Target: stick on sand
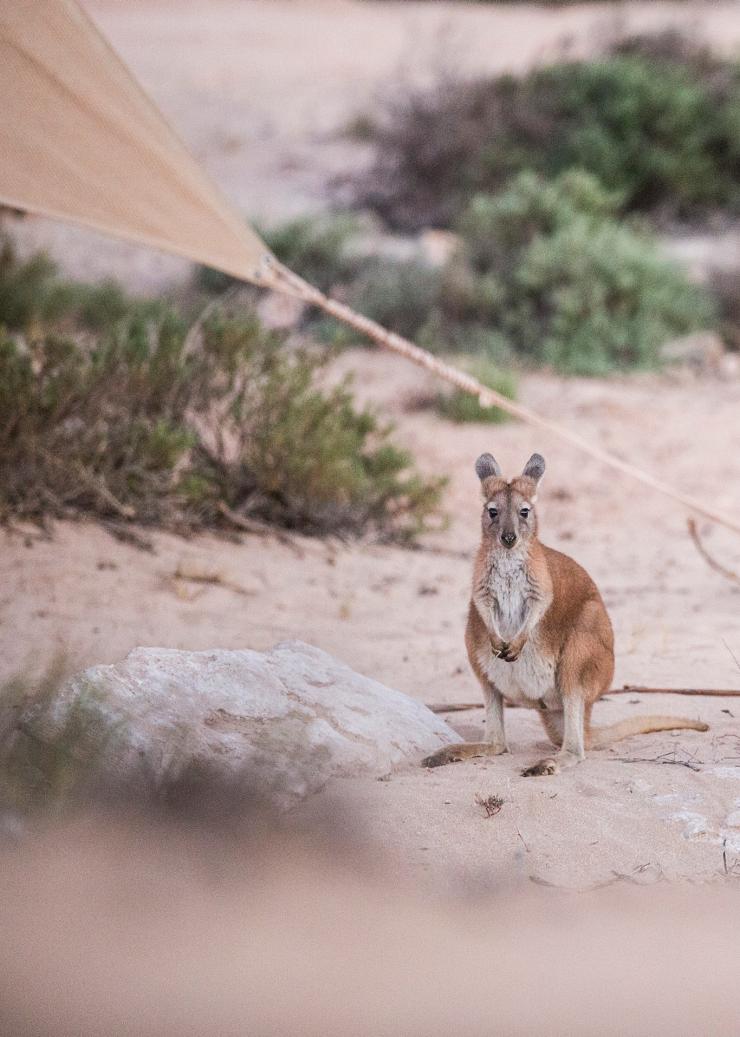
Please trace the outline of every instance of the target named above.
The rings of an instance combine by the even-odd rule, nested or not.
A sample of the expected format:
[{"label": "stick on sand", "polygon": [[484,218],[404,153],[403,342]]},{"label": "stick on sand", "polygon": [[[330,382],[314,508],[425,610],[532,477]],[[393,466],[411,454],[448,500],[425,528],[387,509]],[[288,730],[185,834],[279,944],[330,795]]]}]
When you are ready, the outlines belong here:
[{"label": "stick on sand", "polygon": [[[612,695],[632,693],[637,694],[672,694],[690,696],[723,697],[740,697],[740,689],[672,688],[650,687],[634,685],[625,685],[621,688],[613,689],[605,693],[605,697]],[[428,704],[428,708],[435,713],[451,713],[478,709],[482,709],[484,705],[482,701],[472,703],[468,702],[460,703],[440,703]]]}]

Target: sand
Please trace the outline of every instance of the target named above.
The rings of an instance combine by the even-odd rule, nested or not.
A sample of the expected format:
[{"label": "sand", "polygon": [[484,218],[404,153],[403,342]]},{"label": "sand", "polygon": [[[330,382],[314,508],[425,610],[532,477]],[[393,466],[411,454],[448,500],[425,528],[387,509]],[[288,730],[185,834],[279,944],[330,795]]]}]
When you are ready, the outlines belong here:
[{"label": "sand", "polygon": [[[378,545],[247,537],[238,545],[210,535],[188,540],[153,534],[154,554],[120,543],[96,525],[60,523],[49,540],[28,529],[0,534],[1,674],[42,666],[60,646],[76,666],[115,660],[135,645],[265,648],[288,636],[310,641],[365,673],[427,702],[475,700],[479,694],[465,657],[463,633],[472,555],[477,543],[479,505],[473,460],[488,448],[512,474],[536,448],[548,459],[539,512],[543,539],[584,563],[601,588],[617,631],[617,684],[740,687],[740,589],[707,568],[686,535],[685,515],[676,505],[519,424],[456,426],[408,409],[408,397],[428,387],[422,375],[396,359],[366,349],[345,352],[338,368],[356,372],[358,394],[390,415],[423,469],[450,478],[444,504],[451,523],[416,551]],[[622,876],[645,883],[664,878],[710,881],[740,870],[740,827],[730,823],[740,807],[740,699],[617,696],[596,708],[597,723],[643,712],[673,712],[707,719],[711,731],[634,737],[558,777],[524,780],[518,772],[546,750],[536,715],[509,710],[510,756],[428,772],[413,767],[382,782],[364,780],[332,784],[305,811],[342,801],[399,871],[435,888],[461,889],[508,875],[580,889]],[[95,4],[93,12],[201,159],[237,202],[260,217],[326,206],[329,175],[347,168],[349,146],[331,133],[396,72],[411,39],[422,67],[451,18],[471,45],[459,51],[467,67],[524,67],[571,32],[586,46],[605,16],[602,7],[555,12],[442,4],[290,3],[264,2],[176,6],[163,3]],[[740,381],[675,374],[604,381],[528,376],[520,387],[522,401],[722,509],[740,514],[737,460],[740,449]],[[26,221],[22,233],[27,248],[44,241],[80,276],[125,275],[129,284],[150,289],[186,272],[171,261],[39,221]],[[705,31],[728,48],[740,41],[738,6],[715,4],[705,14]],[[740,571],[740,541],[715,529],[706,544]],[[452,718],[463,736],[479,737],[483,714],[479,710]],[[502,812],[488,820],[475,801],[476,792],[503,796]],[[625,5],[636,25],[657,19],[657,5]],[[696,18],[697,4],[660,5],[678,18]],[[207,584],[176,576],[177,571],[213,577]]]},{"label": "sand", "polygon": [[[298,637],[324,648],[357,669],[428,703],[477,700],[479,692],[466,661],[463,636],[472,553],[476,545],[479,503],[472,461],[482,449],[492,449],[509,472],[539,448],[549,461],[540,505],[542,538],[584,564],[599,584],[613,620],[617,639],[617,685],[740,687],[739,588],[711,571],[698,555],[685,532],[685,517],[676,506],[519,425],[458,427],[402,408],[416,375],[394,359],[358,349],[345,355],[342,365],[357,371],[364,396],[380,400],[398,423],[398,437],[414,449],[425,469],[450,476],[445,502],[451,526],[427,538],[421,550],[294,538],[290,544],[248,536],[240,546],[209,535],[187,540],[155,533],[153,555],[120,543],[95,525],[60,523],[50,541],[19,533],[2,533],[2,669],[5,674],[39,663],[59,646],[76,665],[115,660],[135,645],[266,648],[283,638]],[[537,716],[525,710],[507,712],[512,755],[428,772],[414,767],[385,781],[334,782],[317,800],[346,803],[396,866],[445,889],[515,874],[579,889],[611,879],[615,873],[650,882],[662,877],[712,880],[740,863],[740,829],[727,821],[740,807],[740,700],[628,695],[614,697],[596,708],[597,724],[648,711],[700,717],[711,724],[709,733],[684,732],[635,737],[591,757],[572,772],[546,779],[522,779],[517,772],[547,750]],[[659,377],[597,382],[538,376],[524,380],[522,398],[596,440],[735,512],[740,511],[740,489],[731,476],[740,441],[740,384],[706,379],[682,383]],[[740,545],[731,535],[713,531],[706,542],[729,563],[740,569]],[[463,737],[480,738],[482,713],[477,711],[451,717]],[[473,799],[478,792],[503,796],[502,812],[488,820]],[[179,572],[214,579],[206,584],[175,575]]]}]

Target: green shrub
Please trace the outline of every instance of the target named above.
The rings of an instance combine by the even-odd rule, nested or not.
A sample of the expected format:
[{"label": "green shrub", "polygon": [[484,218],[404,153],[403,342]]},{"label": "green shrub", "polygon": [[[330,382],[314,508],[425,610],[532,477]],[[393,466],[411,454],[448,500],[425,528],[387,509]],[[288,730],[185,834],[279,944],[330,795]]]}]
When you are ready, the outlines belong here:
[{"label": "green shrub", "polygon": [[626,228],[608,220],[595,228],[582,219],[546,238],[537,238],[522,257],[514,290],[518,305],[511,315],[510,328],[526,353],[565,372],[579,374],[605,374],[615,369],[650,368],[659,365],[659,348],[665,341],[712,323],[713,315],[708,299],[700,289],[688,284],[682,272],[665,259],[652,244]]},{"label": "green shrub", "polygon": [[98,285],[86,285],[65,281],[59,277],[54,262],[42,252],[24,261],[20,261],[10,238],[0,233],[0,327],[5,326],[8,330],[39,334],[50,328],[77,326],[91,330],[100,330],[110,327],[122,319],[137,314],[142,317],[154,316],[164,308],[157,300],[132,300],[114,281],[105,281]]},{"label": "green shrub", "polygon": [[460,223],[470,246],[468,277],[497,285],[496,303],[489,314],[520,355],[537,363],[547,363],[566,373],[603,374],[615,369],[655,367],[659,362],[659,349],[665,340],[711,324],[715,316],[707,293],[688,282],[682,272],[664,257],[648,235],[612,218],[617,202],[587,173],[573,170],[548,183],[532,173],[523,173],[500,195],[475,197]]},{"label": "green shrub", "polygon": [[[118,315],[104,333],[79,335],[76,328],[23,335],[0,329],[0,520],[92,515],[105,520],[132,521],[184,531],[223,524],[229,512],[312,533],[372,534],[385,539],[408,540],[437,518],[441,480],[425,480],[415,471],[411,456],[394,444],[390,430],[370,411],[356,408],[347,383],[325,390],[316,383],[327,354],[292,349],[281,335],[265,332],[254,315],[233,319],[217,313],[202,328],[202,343],[188,342],[183,319],[160,305],[156,312],[144,313],[137,304],[127,308],[109,288],[96,297],[103,309],[81,310],[76,290],[78,320],[96,323],[113,310]],[[12,298],[9,281],[23,299],[27,279],[37,286],[39,266],[24,264],[0,272],[0,298]],[[35,322],[38,304],[30,291],[24,312],[5,309],[15,325]]]},{"label": "green shrub", "polygon": [[445,81],[431,89],[412,92],[394,102],[376,132],[377,161],[359,186],[358,199],[379,211],[394,226],[413,229],[428,225],[452,225],[475,192],[496,193],[511,176],[529,167],[551,177],[575,165],[594,173],[608,189],[619,192],[627,209],[652,210],[658,207],[680,213],[722,205],[736,208],[740,202],[740,65],[709,63],[703,51],[662,37],[651,47],[645,38],[632,40],[600,60],[565,62],[531,72],[523,78],[505,76],[467,81]]},{"label": "green shrub", "polygon": [[[371,530],[384,539],[410,540],[437,518],[442,480],[425,480],[414,471],[411,455],[392,444],[389,427],[380,423],[373,411],[356,409],[347,382],[326,391],[315,387],[315,376],[323,361],[313,353],[288,352],[278,338],[270,349],[254,349],[241,388],[229,407],[238,437],[235,461],[222,467],[220,482],[225,499],[234,510],[245,510],[276,524],[314,532],[358,533]],[[241,338],[240,324],[215,322],[208,328],[207,346],[225,336]]]},{"label": "green shrub", "polygon": [[[567,64],[544,70],[533,77],[531,87],[541,106],[557,126],[558,140],[543,159],[542,170],[551,174],[575,165],[592,171],[606,186],[622,191],[630,208],[649,209],[665,201],[682,211],[697,205],[719,205],[737,202],[738,177],[737,154],[731,134],[725,105],[718,108],[709,88],[688,68],[667,62],[660,65],[637,56],[616,56],[607,61]],[[729,102],[730,109],[740,98],[737,80]]]},{"label": "green shrub", "polygon": [[[707,293],[689,283],[681,271],[663,256],[645,229],[617,221],[621,196],[604,188],[594,176],[581,170],[570,170],[551,182],[532,172],[521,173],[498,195],[475,195],[458,223],[464,246],[428,286],[420,305],[409,308],[414,320],[401,320],[399,308],[404,298],[415,299],[391,265],[386,267],[379,300],[367,295],[352,300],[393,327],[400,327],[434,352],[460,351],[509,370],[517,357],[529,364],[549,364],[564,373],[589,374],[658,366],[660,346],[668,339],[711,324],[715,317]],[[382,311],[382,300],[395,299],[393,285],[401,287],[395,307]]]},{"label": "green shrub", "polygon": [[88,778],[84,792],[87,804],[104,788],[106,751],[110,746],[112,724],[101,723],[102,703],[94,688],[80,695],[55,731],[48,718],[56,698],[69,675],[67,661],[60,655],[52,659],[44,672],[35,677],[18,674],[3,683],[0,692],[0,810],[26,815],[44,811],[55,813],[70,805],[76,792],[82,792],[82,778]]},{"label": "green shrub", "polygon": [[358,221],[354,216],[340,213],[299,218],[280,225],[264,233],[265,241],[277,257],[294,271],[320,289],[326,291],[351,277],[362,263],[362,259],[352,252],[349,246],[352,238],[358,234]]},{"label": "green shrub", "polygon": [[45,254],[38,254],[25,262],[19,262],[9,238],[0,237],[0,324],[15,329],[25,327],[48,316],[54,317],[58,308],[55,296],[54,265]]},{"label": "green shrub", "polygon": [[[440,416],[458,423],[474,422],[499,423],[509,420],[509,415],[498,407],[482,407],[477,398],[460,390],[453,391],[440,393],[434,398],[434,408]],[[510,399],[516,399],[516,380],[510,372],[503,371],[485,357],[480,357],[465,365],[467,371],[485,385]]]},{"label": "green shrub", "polygon": [[607,191],[593,175],[573,168],[550,182],[530,170],[517,176],[507,189],[495,195],[475,195],[463,213],[459,223],[459,230],[466,243],[469,258],[476,270],[484,272],[504,269],[513,255],[526,246],[537,236],[546,236],[566,227],[576,218],[587,218],[593,225],[618,215],[622,196]]},{"label": "green shrub", "polygon": [[[462,352],[509,370],[517,357],[529,364],[548,364],[565,373],[592,374],[657,366],[662,342],[711,323],[714,317],[706,294],[689,282],[660,252],[644,228],[618,222],[622,194],[604,187],[591,173],[573,168],[550,181],[531,171],[517,175],[506,189],[494,195],[475,195],[461,216],[457,227],[463,244],[443,269],[432,269],[418,262],[364,258],[351,270],[329,265],[322,278],[325,284],[334,276],[348,278],[336,288],[340,296],[356,309],[435,352]],[[313,318],[306,328],[337,344],[353,340],[354,334],[333,321]]]},{"label": "green shrub", "polygon": [[[508,367],[517,361],[515,345],[499,328],[474,321],[461,319],[457,314],[448,315],[443,306],[439,306],[430,314],[429,318],[417,336],[418,343],[432,353],[442,354],[446,353],[465,354],[475,357],[483,357],[499,367]],[[498,315],[492,315],[490,319],[493,324],[501,319]]]},{"label": "green shrub", "polygon": [[439,296],[440,276],[439,272],[415,261],[401,261],[373,259],[366,264],[349,286],[346,293],[348,303],[362,313],[402,335],[413,338],[428,319],[430,312],[436,304]]}]

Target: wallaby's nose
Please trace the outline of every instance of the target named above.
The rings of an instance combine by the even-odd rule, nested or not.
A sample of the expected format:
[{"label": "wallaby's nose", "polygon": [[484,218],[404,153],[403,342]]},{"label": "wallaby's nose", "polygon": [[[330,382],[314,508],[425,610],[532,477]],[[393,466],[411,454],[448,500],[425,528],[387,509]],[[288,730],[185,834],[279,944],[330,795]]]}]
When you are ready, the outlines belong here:
[{"label": "wallaby's nose", "polygon": [[510,548],[513,546],[516,541],[517,537],[515,531],[506,531],[501,534],[501,540],[505,547]]}]

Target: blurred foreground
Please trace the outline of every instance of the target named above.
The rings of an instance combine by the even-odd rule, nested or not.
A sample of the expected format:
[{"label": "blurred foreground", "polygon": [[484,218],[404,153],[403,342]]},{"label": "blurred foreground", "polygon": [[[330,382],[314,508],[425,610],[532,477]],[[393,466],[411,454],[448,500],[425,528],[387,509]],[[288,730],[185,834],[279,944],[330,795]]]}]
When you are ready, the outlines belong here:
[{"label": "blurred foreground", "polygon": [[322,825],[320,835],[278,828],[263,813],[241,820],[128,816],[115,811],[43,828],[4,848],[0,865],[0,1032],[17,1037],[100,1037],[101,1033],[142,1037],[217,1037],[295,1034],[328,1037],[352,1035],[549,1034],[731,1035],[737,1033],[737,891],[726,888],[610,888],[577,897],[550,890],[503,886],[489,896],[423,902],[412,887],[383,882],[383,868],[346,832]]}]

